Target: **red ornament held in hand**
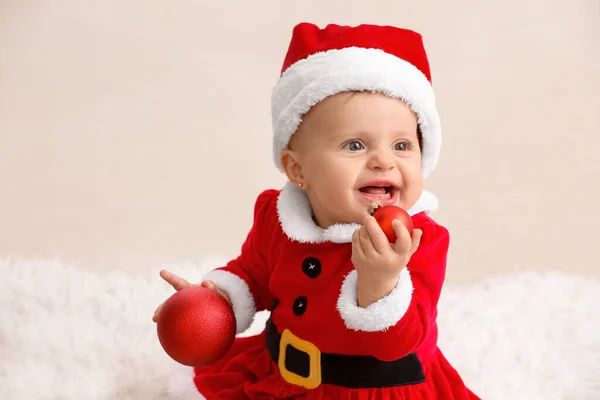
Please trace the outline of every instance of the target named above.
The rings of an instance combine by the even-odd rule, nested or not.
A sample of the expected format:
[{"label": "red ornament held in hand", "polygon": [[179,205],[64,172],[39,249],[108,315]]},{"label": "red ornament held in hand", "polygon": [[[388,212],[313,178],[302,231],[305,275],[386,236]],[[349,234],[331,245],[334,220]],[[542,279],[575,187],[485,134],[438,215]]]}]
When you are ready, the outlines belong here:
[{"label": "red ornament held in hand", "polygon": [[163,305],[158,316],[157,325],[157,334],[162,347],[169,356],[180,364],[191,366],[200,366],[212,363],[223,357],[230,348],[234,340],[236,332],[236,322],[232,307],[226,299],[214,290],[202,287],[189,287],[181,290],[172,295]]},{"label": "red ornament held in hand", "polygon": [[411,237],[413,233],[413,221],[409,214],[403,209],[397,206],[387,206],[381,207],[378,203],[369,204],[369,212],[376,220],[391,243],[395,243],[397,239],[397,236],[392,226],[392,220],[398,219],[407,229]]}]

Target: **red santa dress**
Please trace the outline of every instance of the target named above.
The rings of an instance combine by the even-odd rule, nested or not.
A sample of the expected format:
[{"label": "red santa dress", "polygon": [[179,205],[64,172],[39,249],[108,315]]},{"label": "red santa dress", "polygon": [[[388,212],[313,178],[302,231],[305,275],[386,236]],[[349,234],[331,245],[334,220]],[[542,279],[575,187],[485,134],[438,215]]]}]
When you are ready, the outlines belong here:
[{"label": "red santa dress", "polygon": [[423,231],[422,241],[408,265],[400,272],[398,285],[388,296],[365,308],[357,307],[356,273],[351,261],[351,235],[356,225],[336,225],[326,229],[319,228],[310,218],[310,206],[304,192],[288,184],[281,191],[269,190],[259,195],[255,206],[254,223],[238,257],[223,267],[210,272],[205,278],[213,281],[230,294],[240,333],[247,329],[257,311],[270,310],[271,316],[264,331],[258,335],[236,339],[230,351],[220,360],[212,365],[194,368],[189,377],[187,398],[215,400],[302,399],[392,400],[423,399],[455,400],[479,399],[466,386],[437,346],[438,331],[436,322],[437,304],[445,274],[449,235],[447,230],[432,220],[425,212],[435,198],[427,191],[410,211],[415,227]]},{"label": "red santa dress", "polygon": [[[437,304],[445,274],[449,235],[447,230],[433,221],[426,213],[436,197],[425,191],[410,212],[415,227],[424,231],[420,246],[400,274],[397,286],[389,295],[365,308],[358,307],[356,291],[357,276],[351,261],[351,235],[358,225],[335,225],[323,230],[312,221],[312,209],[304,192],[289,183],[281,190],[264,191],[257,199],[253,225],[239,257],[205,276],[227,292],[231,298],[239,334],[250,326],[257,311],[270,310],[271,316],[263,333],[247,338],[237,338],[232,348],[220,361],[208,366],[186,370],[185,374],[173,377],[172,393],[183,399],[235,400],[252,399],[338,399],[342,400],[409,399],[454,400],[477,399],[437,347]],[[420,35],[414,31],[387,26],[361,25],[355,27],[330,25],[322,29],[313,24],[301,23],[295,27],[279,78],[272,95],[273,155],[276,166],[281,170],[280,155],[310,108],[327,97],[345,91],[369,91],[404,100],[416,114],[422,139],[422,173],[425,178],[436,166],[441,146],[441,128],[432,87],[428,60]]]}]

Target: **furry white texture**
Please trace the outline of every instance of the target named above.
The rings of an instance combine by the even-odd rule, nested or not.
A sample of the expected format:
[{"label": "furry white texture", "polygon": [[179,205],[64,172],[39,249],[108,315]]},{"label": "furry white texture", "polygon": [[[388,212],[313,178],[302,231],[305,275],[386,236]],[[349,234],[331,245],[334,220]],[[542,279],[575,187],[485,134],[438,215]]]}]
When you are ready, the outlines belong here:
[{"label": "furry white texture", "polygon": [[193,380],[194,376],[194,371],[193,367],[186,366],[173,362],[169,379],[168,390],[169,395],[174,399],[181,400],[205,400],[205,398],[197,389]]},{"label": "furry white texture", "polygon": [[[358,224],[335,224],[326,229],[324,229],[315,224],[312,218],[312,209],[308,198],[305,191],[298,188],[289,181],[284,186],[277,200],[277,206],[278,216],[282,229],[287,236],[292,239],[302,243],[319,243],[328,241],[336,243],[351,243],[353,232],[361,226]],[[423,211],[428,212],[438,210],[438,202],[436,196],[427,191],[423,191],[416,204],[407,211],[411,216]]]},{"label": "furry white texture", "polygon": [[237,334],[242,333],[247,330],[250,326],[256,313],[256,308],[253,296],[250,292],[249,288],[245,281],[236,275],[227,271],[221,270],[213,270],[206,275],[203,279],[212,281],[227,293],[230,298],[236,321]]},{"label": "furry white texture", "polygon": [[425,212],[428,213],[437,211],[439,208],[439,203],[437,197],[432,193],[428,191],[424,190],[419,198],[415,204],[411,208],[406,211],[411,216],[415,215],[421,212]]},{"label": "furry white texture", "polygon": [[302,116],[314,105],[332,95],[346,91],[368,91],[380,93],[403,100],[410,106],[417,116],[423,139],[422,169],[425,177],[435,169],[440,152],[442,139],[440,119],[437,111],[434,91],[426,76],[415,66],[404,60],[378,49],[350,47],[344,49],[321,52],[299,61],[287,69],[281,76],[272,93],[272,121],[274,133],[273,142],[273,155],[276,166],[281,170],[280,153],[286,148],[291,137],[300,124]]},{"label": "furry white texture", "polygon": [[[156,326],[151,320],[155,307],[174,292],[158,275],[159,268],[140,274],[111,271],[94,272],[50,260],[0,260],[0,275],[3,279],[0,294],[0,399],[20,400],[45,399],[77,400],[202,399],[192,391],[178,390],[179,397],[169,393],[169,377],[173,363],[161,348],[156,336]],[[545,274],[513,271],[510,275],[492,278],[467,286],[445,286],[439,305],[440,348],[471,388],[486,400],[556,400],[600,398],[600,376],[597,371],[600,353],[600,283],[592,279],[556,272]],[[198,263],[182,263],[164,267],[193,281],[199,282],[209,268],[221,266],[227,260],[217,257]],[[259,312],[249,330],[240,336],[247,336],[261,331],[269,314]],[[179,384],[191,390],[191,370],[187,369]]]},{"label": "furry white texture", "polygon": [[358,306],[357,293],[357,272],[353,271],[347,275],[342,285],[337,304],[337,308],[347,328],[352,330],[370,332],[382,331],[396,324],[405,314],[410,304],[412,297],[413,287],[408,268],[403,268],[399,275],[399,280],[395,289],[387,296],[368,306],[363,308]]}]

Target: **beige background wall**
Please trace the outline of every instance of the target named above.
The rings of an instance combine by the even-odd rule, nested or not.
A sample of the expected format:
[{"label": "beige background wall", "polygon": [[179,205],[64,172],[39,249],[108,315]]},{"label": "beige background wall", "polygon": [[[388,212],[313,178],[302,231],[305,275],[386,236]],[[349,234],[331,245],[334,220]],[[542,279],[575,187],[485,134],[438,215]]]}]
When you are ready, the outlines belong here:
[{"label": "beige background wall", "polygon": [[355,24],[363,22],[400,25],[422,31],[429,51],[445,136],[440,167],[427,183],[442,201],[436,218],[453,232],[448,280],[466,282],[517,268],[564,269],[600,277],[598,257],[600,220],[600,8],[598,0],[426,1],[379,0],[369,5],[364,1],[238,1],[44,0],[26,2],[7,0],[0,2],[0,257],[56,257],[85,267],[143,269],[183,260],[196,261],[209,254],[235,255],[250,225],[254,197],[266,187],[278,187],[285,181],[271,164],[269,98],[294,24],[301,20]]}]

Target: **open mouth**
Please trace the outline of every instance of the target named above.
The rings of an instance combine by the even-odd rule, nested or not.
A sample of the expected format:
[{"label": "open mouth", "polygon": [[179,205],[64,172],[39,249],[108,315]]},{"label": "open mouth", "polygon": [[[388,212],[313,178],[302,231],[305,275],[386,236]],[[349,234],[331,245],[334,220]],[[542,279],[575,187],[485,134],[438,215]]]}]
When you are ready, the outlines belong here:
[{"label": "open mouth", "polygon": [[367,185],[359,188],[359,192],[367,201],[372,202],[379,202],[383,205],[394,203],[397,197],[398,188],[392,185]]}]

